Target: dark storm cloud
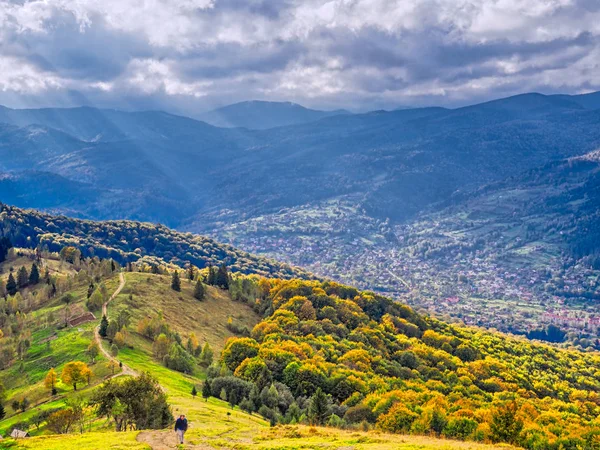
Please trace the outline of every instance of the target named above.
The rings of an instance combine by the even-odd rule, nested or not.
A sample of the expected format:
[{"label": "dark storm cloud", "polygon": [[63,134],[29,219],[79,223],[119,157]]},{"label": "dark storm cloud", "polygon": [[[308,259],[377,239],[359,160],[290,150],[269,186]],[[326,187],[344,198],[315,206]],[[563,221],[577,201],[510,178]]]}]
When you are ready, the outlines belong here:
[{"label": "dark storm cloud", "polygon": [[16,106],[90,104],[131,109],[158,108],[190,114],[226,103],[248,99],[289,100],[317,107],[373,108],[429,104],[457,105],[529,90],[572,93],[600,88],[600,4],[594,0],[504,0],[497,2],[486,0],[364,0],[342,1],[310,0],[150,0],[133,3],[125,0],[35,1],[11,2],[0,0],[0,102]]}]

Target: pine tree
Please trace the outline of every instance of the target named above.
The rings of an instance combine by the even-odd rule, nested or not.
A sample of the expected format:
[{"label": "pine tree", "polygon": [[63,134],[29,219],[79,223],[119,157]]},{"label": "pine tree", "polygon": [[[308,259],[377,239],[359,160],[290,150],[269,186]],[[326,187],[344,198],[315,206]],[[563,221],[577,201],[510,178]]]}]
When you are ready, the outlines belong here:
[{"label": "pine tree", "polygon": [[1,402],[0,404],[0,420],[3,420],[5,418],[6,414],[6,412],[3,404]]},{"label": "pine tree", "polygon": [[18,291],[16,282],[12,273],[10,273],[6,284],[6,289],[9,295],[14,296],[17,292]]},{"label": "pine tree", "polygon": [[31,269],[29,276],[29,283],[30,285],[34,285],[38,284],[40,280],[40,276],[38,268],[36,263],[33,263]]},{"label": "pine tree", "polygon": [[108,337],[107,336],[108,320],[106,316],[107,315],[103,315],[100,324],[99,331],[99,335],[104,338]]},{"label": "pine tree", "polygon": [[174,290],[179,292],[180,290],[181,292],[181,285],[179,276],[178,271],[175,271],[172,276],[171,287]]},{"label": "pine tree", "polygon": [[324,425],[327,421],[331,413],[329,402],[326,394],[319,387],[315,393],[310,400],[310,404],[308,410],[308,416],[311,424],[316,425]]},{"label": "pine tree", "polygon": [[215,274],[214,267],[211,265],[209,265],[208,268],[208,272],[206,282],[206,284],[213,286],[215,285]]},{"label": "pine tree", "polygon": [[194,266],[190,264],[188,267],[187,273],[188,275],[188,279],[191,281],[193,281],[195,277],[195,270]]},{"label": "pine tree", "polygon": [[17,284],[19,288],[23,288],[27,286],[29,278],[29,275],[26,268],[23,266],[18,270],[17,277]]},{"label": "pine tree", "polygon": [[206,380],[203,385],[202,390],[202,396],[206,402],[211,395],[211,386],[209,381],[207,380]]},{"label": "pine tree", "polygon": [[192,388],[191,394],[194,398],[196,397],[198,392],[197,391],[195,384]]},{"label": "pine tree", "polygon": [[215,285],[223,289],[228,289],[229,285],[229,281],[227,268],[225,264],[222,264],[219,268],[216,274],[215,279]]},{"label": "pine tree", "polygon": [[89,299],[91,297],[95,290],[95,286],[93,282],[90,282],[89,287],[88,285],[87,298]]},{"label": "pine tree", "polygon": [[194,291],[194,297],[198,300],[203,300],[205,296],[205,290],[203,284],[199,279],[196,283]]}]

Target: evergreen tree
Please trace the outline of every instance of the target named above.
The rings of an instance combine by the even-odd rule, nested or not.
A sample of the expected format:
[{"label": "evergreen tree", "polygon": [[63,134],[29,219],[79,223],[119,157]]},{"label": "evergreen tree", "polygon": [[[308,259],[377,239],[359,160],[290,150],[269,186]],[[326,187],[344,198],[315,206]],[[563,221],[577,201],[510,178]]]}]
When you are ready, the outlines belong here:
[{"label": "evergreen tree", "polygon": [[195,385],[194,384],[192,388],[191,395],[195,398],[197,396],[197,392],[198,393]]},{"label": "evergreen tree", "polygon": [[211,386],[209,381],[207,380],[206,380],[203,385],[202,390],[202,396],[206,402],[211,395]]},{"label": "evergreen tree", "polygon": [[106,315],[103,315],[101,320],[99,329],[99,333],[101,337],[105,338],[107,337],[108,321]]},{"label": "evergreen tree", "polygon": [[196,283],[194,291],[194,297],[198,300],[203,300],[205,296],[205,290],[202,281],[198,280]]},{"label": "evergreen tree", "polygon": [[5,418],[6,414],[6,412],[3,404],[1,402],[0,404],[0,420],[3,420]]},{"label": "evergreen tree", "polygon": [[38,268],[36,263],[33,263],[31,269],[29,276],[29,280],[28,280],[30,285],[34,285],[38,284],[40,280],[40,276]]},{"label": "evergreen tree", "polygon": [[329,400],[326,394],[319,387],[315,393],[310,400],[310,404],[308,410],[308,416],[311,424],[316,425],[324,425],[327,421],[331,414],[331,410],[329,404]]},{"label": "evergreen tree", "polygon": [[116,266],[114,260],[111,259],[111,272],[114,272],[116,270]]},{"label": "evergreen tree", "polygon": [[8,253],[9,249],[13,247],[11,242],[7,237],[4,237],[0,238],[0,262],[1,262],[5,261]]},{"label": "evergreen tree", "polygon": [[90,282],[89,287],[88,285],[87,298],[89,299],[91,297],[95,290],[95,286],[93,282]]},{"label": "evergreen tree", "polygon": [[195,277],[195,270],[194,266],[190,264],[187,269],[188,279],[191,281],[193,281]]},{"label": "evergreen tree", "polygon": [[181,292],[181,285],[179,276],[178,271],[175,271],[172,276],[171,287],[174,290],[179,292],[180,290]]},{"label": "evergreen tree", "polygon": [[206,281],[206,284],[213,286],[215,285],[215,276],[216,276],[214,268],[212,265],[209,265],[208,268],[208,273]]},{"label": "evergreen tree", "polygon": [[227,266],[224,264],[222,264],[217,271],[215,278],[215,285],[223,289],[228,289],[229,285],[229,279],[228,275]]},{"label": "evergreen tree", "polygon": [[18,291],[16,282],[12,273],[10,273],[6,284],[6,289],[9,295],[14,296],[17,292]]},{"label": "evergreen tree", "polygon": [[17,284],[20,289],[26,287],[28,283],[29,277],[27,270],[23,265],[18,271],[17,276]]}]

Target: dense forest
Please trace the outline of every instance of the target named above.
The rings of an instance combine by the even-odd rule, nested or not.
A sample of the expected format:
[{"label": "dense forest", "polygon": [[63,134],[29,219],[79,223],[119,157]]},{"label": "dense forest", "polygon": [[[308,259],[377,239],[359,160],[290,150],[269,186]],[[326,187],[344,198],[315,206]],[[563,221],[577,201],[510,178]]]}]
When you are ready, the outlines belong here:
[{"label": "dense forest", "polygon": [[99,222],[74,219],[63,216],[55,216],[31,210],[25,210],[0,203],[0,227],[2,236],[9,238],[15,247],[34,248],[39,246],[53,252],[57,252],[68,245],[77,248],[83,257],[97,256],[101,258],[111,258],[121,264],[146,259],[160,263],[161,261],[178,265],[192,264],[200,268],[208,266],[226,264],[231,271],[284,278],[312,278],[310,274],[300,269],[265,258],[257,257],[227,245],[220,244],[208,238],[188,233],[180,233],[161,225],[129,221],[109,221]]},{"label": "dense forest", "polygon": [[[250,336],[230,339],[222,353],[220,370],[209,370],[209,391],[250,411],[256,410],[273,421],[287,423],[301,420],[343,426],[359,425],[393,432],[443,435],[452,438],[513,443],[529,449],[595,449],[600,431],[597,420],[600,407],[599,356],[564,350],[499,334],[451,325],[419,315],[408,307],[378,295],[331,282],[261,279],[236,297],[247,301],[265,317],[252,331]],[[227,377],[223,370],[232,372],[236,378]]]}]

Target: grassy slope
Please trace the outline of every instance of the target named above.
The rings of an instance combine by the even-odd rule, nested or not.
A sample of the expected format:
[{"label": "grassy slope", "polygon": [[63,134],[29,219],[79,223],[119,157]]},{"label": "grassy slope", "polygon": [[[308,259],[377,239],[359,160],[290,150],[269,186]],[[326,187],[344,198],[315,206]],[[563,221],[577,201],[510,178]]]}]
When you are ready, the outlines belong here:
[{"label": "grassy slope", "polygon": [[[421,437],[392,435],[310,427],[301,425],[269,428],[268,423],[255,414],[251,416],[237,409],[232,410],[226,402],[213,398],[207,402],[190,394],[193,384],[199,385],[204,374],[199,370],[193,377],[169,370],[155,361],[151,355],[151,342],[132,332],[133,348],[123,349],[117,357],[136,371],[149,371],[157,378],[167,393],[175,414],[186,413],[190,422],[190,428],[186,436],[191,448],[279,449],[339,448],[366,449],[443,449],[452,450],[457,449],[490,450],[498,447]],[[259,319],[246,305],[233,302],[224,291],[208,287],[208,298],[200,303],[192,297],[192,284],[184,280],[181,293],[173,292],[169,286],[170,279],[166,276],[132,273],[126,273],[126,285],[122,292],[109,306],[109,316],[113,316],[124,307],[133,313],[132,330],[141,317],[153,315],[160,310],[171,325],[185,338],[193,331],[201,343],[207,340],[216,351],[220,351],[226,339],[233,334],[224,326],[231,315],[241,325],[252,327]],[[105,425],[104,432],[55,436],[44,435],[14,442],[11,438],[0,442],[0,448],[23,448],[57,450],[76,448],[80,450],[106,449],[139,449],[175,447],[175,436],[171,430],[118,433],[112,432],[109,424],[103,420],[96,423],[96,429]],[[9,429],[12,422],[27,419],[27,411],[1,423],[2,428]],[[84,346],[64,346],[64,351],[80,355]],[[91,337],[92,324],[80,335],[87,345]],[[110,292],[119,284],[116,276],[106,283]],[[57,407],[63,400],[47,403],[42,407]],[[65,332],[65,339],[73,339],[72,330]],[[34,385],[29,392],[39,388]]]}]

